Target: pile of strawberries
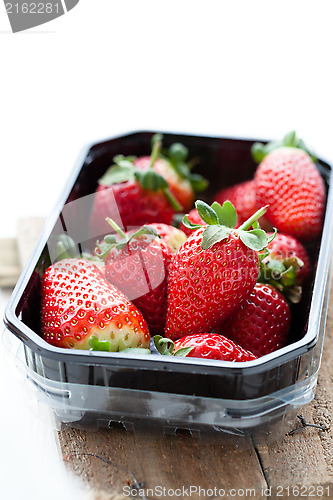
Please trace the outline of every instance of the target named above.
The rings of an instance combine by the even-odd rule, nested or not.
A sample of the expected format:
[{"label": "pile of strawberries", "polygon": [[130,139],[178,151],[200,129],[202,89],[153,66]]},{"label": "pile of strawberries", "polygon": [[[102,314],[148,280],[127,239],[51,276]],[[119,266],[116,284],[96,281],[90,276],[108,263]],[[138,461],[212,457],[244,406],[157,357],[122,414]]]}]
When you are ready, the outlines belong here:
[{"label": "pile of strawberries", "polygon": [[[281,143],[253,144],[252,157],[259,163],[254,178],[217,192],[211,204],[195,199],[197,191],[204,191],[208,184],[202,176],[192,173],[187,149],[181,144],[174,144],[167,150],[163,150],[160,135],[153,136],[151,155],[139,158],[118,156],[99,182],[91,215],[90,228],[104,235],[92,254],[74,255],[62,244],[70,238],[59,240],[59,260],[47,269],[42,281],[41,329],[44,340],[57,347],[148,354],[155,348],[162,354],[239,362],[250,361],[283,347],[288,341],[293,304],[299,302],[303,287],[308,285],[311,269],[310,259],[303,244],[317,239],[321,234],[326,200],[325,185],[313,159],[303,143],[291,132]],[[178,229],[171,224],[179,212],[187,213]]]}]

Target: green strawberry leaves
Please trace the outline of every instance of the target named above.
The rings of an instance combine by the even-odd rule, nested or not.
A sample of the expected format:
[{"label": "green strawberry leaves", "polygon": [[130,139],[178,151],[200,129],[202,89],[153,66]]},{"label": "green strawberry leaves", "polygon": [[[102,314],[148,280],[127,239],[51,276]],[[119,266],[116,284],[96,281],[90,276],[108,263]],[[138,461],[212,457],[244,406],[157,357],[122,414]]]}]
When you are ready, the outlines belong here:
[{"label": "green strawberry leaves", "polygon": [[115,163],[111,166],[99,180],[99,184],[109,187],[113,184],[117,184],[131,180],[133,180],[135,175],[135,168],[133,162],[137,158],[133,156],[127,157],[122,156],[124,155],[118,155],[113,158]]},{"label": "green strawberry leaves", "polygon": [[235,228],[237,221],[237,213],[234,206],[233,206],[231,202],[227,201],[221,206],[219,203],[215,202],[211,205],[211,207],[215,212],[217,216],[218,220],[219,223],[224,225],[230,228]]},{"label": "green strawberry leaves", "polygon": [[265,144],[259,142],[255,142],[252,146],[251,151],[252,157],[256,163],[260,163],[269,153],[276,149],[283,147],[290,147],[304,150],[312,159],[315,163],[317,161],[317,157],[311,152],[302,139],[298,138],[295,131],[290,131],[292,132],[287,133],[281,141],[272,141]]},{"label": "green strawberry leaves", "polygon": [[197,224],[193,223],[188,219],[188,215],[185,215],[183,218],[182,222],[184,226],[190,229],[196,230],[201,228],[202,226],[202,224]]},{"label": "green strawberry leaves", "polygon": [[188,150],[183,144],[179,143],[174,143],[169,147],[168,151],[168,155],[171,161],[172,161],[176,164],[182,163],[186,162],[188,155]]},{"label": "green strawberry leaves", "polygon": [[267,252],[263,255],[259,254],[260,268],[259,276],[257,281],[260,283],[266,283],[273,286],[283,293],[284,296],[292,303],[297,303],[300,301],[302,294],[302,288],[297,283],[297,276],[296,272],[303,266],[303,262],[296,256],[287,258],[282,260],[280,259],[276,259],[273,254]]},{"label": "green strawberry leaves", "polygon": [[206,190],[208,186],[209,182],[202,176],[199,174],[195,174],[191,173],[189,177],[190,182],[193,190],[195,192],[201,192]]},{"label": "green strawberry leaves", "polygon": [[[161,154],[159,156],[168,162],[176,172],[182,179],[187,179],[191,183],[192,189],[196,192],[200,192],[206,190],[208,186],[208,181],[204,177],[199,174],[193,174],[191,171],[191,167],[193,167],[196,162],[194,161],[188,161],[188,156],[189,152],[187,147],[180,143],[174,143],[166,150]],[[155,134],[152,139],[152,145],[156,140],[155,136],[159,136],[159,139],[161,142],[163,137],[159,134]]]},{"label": "green strawberry leaves", "polygon": [[174,349],[174,343],[171,339],[165,338],[159,335],[155,335],[153,338],[155,346],[159,353],[163,355],[171,355]]},{"label": "green strawberry leaves", "polygon": [[107,217],[106,220],[110,225],[114,229],[118,235],[118,237],[114,234],[105,235],[103,243],[96,242],[95,254],[99,259],[104,260],[106,259],[112,249],[115,248],[121,251],[131,240],[139,238],[143,235],[151,235],[155,237],[160,238],[160,236],[155,228],[151,226],[145,226],[140,227],[137,231],[130,233],[125,233],[118,225],[113,219]]},{"label": "green strawberry leaves", "polygon": [[140,170],[135,171],[135,177],[139,182],[143,189],[155,191],[162,189],[168,188],[168,184],[164,177],[153,170],[151,169],[145,171],[138,171]]},{"label": "green strawberry leaves", "polygon": [[78,246],[75,242],[69,235],[65,234],[61,234],[57,237],[56,246],[56,250],[57,260],[61,260],[67,258],[73,258],[78,256]]},{"label": "green strawberry leaves", "polygon": [[202,219],[208,224],[217,224],[219,223],[219,219],[217,214],[213,208],[203,201],[199,200],[196,201],[195,205]]},{"label": "green strawberry leaves", "polygon": [[211,226],[207,226],[203,233],[201,248],[204,250],[208,249],[210,247],[216,243],[228,238],[230,234],[231,230],[228,228],[224,226],[216,225],[215,226],[209,225]]},{"label": "green strawberry leaves", "polygon": [[259,251],[266,247],[268,243],[267,235],[264,230],[258,229],[252,229],[254,230],[247,231],[241,230],[237,230],[241,240],[247,247],[257,251]]},{"label": "green strawberry leaves", "polygon": [[[265,232],[259,227],[258,219],[263,216],[268,207],[261,208],[246,221],[237,229],[234,229],[237,221],[237,214],[235,209],[230,201],[225,201],[222,207],[219,203],[215,202],[210,206],[202,200],[197,200],[195,205],[201,218],[207,225],[203,231],[201,247],[204,251],[216,243],[228,238],[232,230],[238,234],[241,240],[247,247],[259,252],[268,246],[267,245],[275,236],[276,230],[269,239]],[[186,215],[183,220],[183,224],[187,227],[195,230],[205,226],[191,223]]]},{"label": "green strawberry leaves", "polygon": [[193,350],[194,346],[181,348],[176,351],[174,351],[175,344],[174,343],[171,339],[167,338],[163,338],[163,337],[159,335],[155,335],[153,338],[155,346],[158,351],[161,355],[171,355],[181,357],[185,357]]},{"label": "green strawberry leaves", "polygon": [[[92,351],[98,351],[111,352],[111,345],[110,341],[106,340],[99,340],[97,336],[92,335],[89,340],[89,344],[91,352]],[[124,349],[117,352],[119,352],[127,354],[151,354],[150,350],[145,348],[126,348]]]}]

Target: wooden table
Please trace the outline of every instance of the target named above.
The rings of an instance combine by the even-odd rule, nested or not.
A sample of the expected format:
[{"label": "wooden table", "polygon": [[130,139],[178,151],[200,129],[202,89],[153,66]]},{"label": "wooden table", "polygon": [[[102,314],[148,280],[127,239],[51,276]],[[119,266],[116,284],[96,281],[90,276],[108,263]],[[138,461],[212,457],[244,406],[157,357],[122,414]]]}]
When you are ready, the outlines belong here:
[{"label": "wooden table", "polygon": [[[57,437],[64,460],[70,470],[90,488],[92,498],[103,500],[119,499],[134,498],[218,498],[222,497],[271,499],[280,498],[333,498],[333,440],[332,417],[333,395],[333,293],[330,298],[323,356],[315,400],[301,410],[307,423],[322,426],[325,430],[313,427],[305,427],[291,435],[284,434],[277,441],[273,434],[252,439],[225,435],[221,437],[203,436],[195,437],[185,434],[163,436],[148,432],[132,432],[121,429],[103,430],[96,432],[68,429],[58,432]],[[11,268],[14,273],[26,259],[41,225],[40,218],[21,222],[17,247],[14,241],[3,242],[2,249],[7,245],[11,244]],[[290,424],[290,428],[303,426],[301,420],[296,417]]]}]

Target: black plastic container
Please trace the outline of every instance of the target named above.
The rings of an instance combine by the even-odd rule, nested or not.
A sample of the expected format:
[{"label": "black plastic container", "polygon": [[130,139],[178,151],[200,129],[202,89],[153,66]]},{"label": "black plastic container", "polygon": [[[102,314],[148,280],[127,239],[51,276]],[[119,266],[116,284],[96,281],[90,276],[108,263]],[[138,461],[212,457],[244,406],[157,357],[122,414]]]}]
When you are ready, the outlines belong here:
[{"label": "black plastic container", "polygon": [[[149,154],[152,132],[136,132],[89,146],[82,154],[70,178],[55,210],[48,219],[36,248],[14,291],[5,313],[5,325],[23,342],[27,376],[38,388],[40,394],[62,422],[72,425],[83,424],[105,425],[115,420],[128,424],[144,419],[162,423],[166,427],[194,428],[208,426],[233,430],[258,426],[310,401],[314,395],[322,348],[330,281],[329,272],[332,232],[332,211],[331,166],[323,161],[318,161],[318,167],[325,181],[328,193],[324,227],[320,240],[308,246],[314,270],[311,283],[293,312],[292,326],[288,346],[252,362],[236,363],[217,361],[206,362],[200,359],[165,357],[155,354],[148,356],[59,349],[48,344],[40,337],[40,279],[47,266],[56,258],[54,242],[59,234],[68,233],[75,241],[80,251],[89,248],[99,235],[88,234],[87,225],[98,180],[112,162],[113,157],[118,154],[139,156]],[[218,189],[252,178],[256,168],[250,153],[253,140],[181,135],[165,133],[163,142],[166,147],[175,142],[181,142],[189,148],[190,156],[201,159],[195,170],[210,180],[210,189],[203,195],[208,201]]]}]

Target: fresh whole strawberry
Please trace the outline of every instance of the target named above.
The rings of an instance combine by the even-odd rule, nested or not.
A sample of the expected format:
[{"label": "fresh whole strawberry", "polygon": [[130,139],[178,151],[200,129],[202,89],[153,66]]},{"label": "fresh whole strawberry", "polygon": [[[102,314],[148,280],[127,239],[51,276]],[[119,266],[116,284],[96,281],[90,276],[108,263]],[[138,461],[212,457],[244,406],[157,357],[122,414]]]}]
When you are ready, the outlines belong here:
[{"label": "fresh whole strawberry", "polygon": [[[184,243],[173,258],[170,268],[168,290],[168,307],[165,332],[166,336],[174,340],[187,335],[211,331],[235,311],[239,306],[240,302],[250,294],[256,282],[259,271],[259,261],[258,252],[267,246],[268,240],[265,232],[258,228],[257,219],[265,213],[265,208],[258,211],[238,229],[234,229],[237,218],[236,212],[231,202],[225,202],[222,206],[215,202],[211,207],[202,201],[196,201],[196,207],[201,217],[206,225],[198,228]],[[185,216],[184,223],[190,227],[195,228]],[[248,230],[253,225],[254,229]]]},{"label": "fresh whole strawberry", "polygon": [[[281,233],[278,232],[272,241],[268,244],[267,248],[269,251],[271,260],[272,259],[278,260],[288,265],[288,261],[296,258],[300,260],[301,264],[295,273],[295,282],[297,285],[304,286],[308,281],[311,271],[311,262],[307,251],[301,242],[292,236]],[[267,236],[270,236],[269,232]]]},{"label": "fresh whole strawberry", "polygon": [[153,146],[151,156],[146,156],[139,158],[119,155],[114,158],[115,164],[110,167],[99,181],[99,185],[95,194],[90,223],[90,236],[95,237],[104,234],[110,230],[105,221],[106,217],[112,218],[120,226],[126,230],[146,224],[156,222],[171,224],[174,213],[183,210],[192,205],[194,197],[194,189],[205,189],[207,184],[201,176],[191,174],[185,160],[187,149],[182,155],[176,154],[181,145],[175,144],[169,148],[170,157],[163,156],[160,152],[162,144],[162,138],[158,133],[152,140]]},{"label": "fresh whole strawberry", "polygon": [[[255,183],[253,179],[220,190],[214,195],[213,199],[221,205],[226,201],[230,201],[235,207],[237,214],[237,219],[236,228],[246,221],[259,207],[257,208]],[[202,224],[203,222],[196,208],[194,208],[187,215],[189,220],[194,224]],[[261,217],[259,222],[262,228],[266,231],[273,229],[264,216]],[[180,229],[185,232],[188,236],[193,233],[193,229],[188,228],[181,224]]]},{"label": "fresh whole strawberry", "polygon": [[134,305],[115,287],[104,279],[98,268],[92,263],[83,259],[69,258],[60,261],[50,266],[46,271],[42,280],[41,290],[42,296],[41,319],[41,329],[43,338],[49,343],[57,347],[111,351],[115,352],[130,348],[137,348],[148,349],[150,345],[150,334],[146,323],[142,315]]},{"label": "fresh whole strawberry", "polygon": [[[208,187],[208,181],[198,174],[194,174],[191,170],[197,160],[195,159],[188,161],[188,150],[183,144],[177,143],[173,143],[168,149],[163,151],[159,156],[160,160],[156,165],[156,171],[166,179],[168,183],[170,191],[177,201],[180,203],[182,212],[187,211],[194,205],[195,193],[203,191]],[[159,137],[158,133],[154,140]]]},{"label": "fresh whole strawberry", "polygon": [[[214,197],[215,201],[222,205],[227,200],[233,204],[237,213],[237,222],[236,227],[238,227],[244,222],[258,209],[256,197],[256,188],[255,181],[251,179],[223,189],[217,192]],[[271,226],[265,218],[262,216],[259,222],[261,227],[266,231],[271,230]]]},{"label": "fresh whole strawberry", "polygon": [[107,219],[118,234],[118,238],[113,235],[104,238],[104,243],[97,248],[97,253],[105,262],[105,275],[106,279],[124,293],[127,298],[138,308],[144,317],[151,333],[159,333],[164,330],[167,305],[167,282],[170,263],[173,256],[173,251],[159,236],[153,226],[144,226],[135,231],[124,233],[113,220]]},{"label": "fresh whole strawberry", "polygon": [[171,249],[175,253],[177,252],[182,243],[186,241],[187,237],[185,233],[181,230],[173,226],[161,223],[152,223],[146,225],[149,227],[153,227],[161,238]]},{"label": "fresh whole strawberry", "polygon": [[318,237],[322,228],[325,205],[325,188],[323,180],[316,166],[309,155],[301,149],[290,147],[281,147],[270,152],[260,163],[255,174],[255,179],[258,205],[268,205],[266,216],[267,220],[282,233],[289,234],[303,241],[309,241]]},{"label": "fresh whole strawberry", "polygon": [[254,354],[259,357],[277,350],[285,345],[287,341],[290,324],[290,312],[288,304],[283,295],[271,285],[257,283],[251,293],[240,305],[237,311],[220,327],[226,336]]},{"label": "fresh whole strawberry", "polygon": [[[180,210],[186,210],[193,205],[194,199],[194,193],[190,183],[188,180],[183,178],[172,168],[167,160],[163,158],[157,158],[154,164],[154,170],[159,174],[167,181],[170,191],[180,205]],[[151,161],[151,156],[145,156],[135,159],[133,162],[134,166],[144,171],[149,169]]]},{"label": "fresh whole strawberry", "polygon": [[155,346],[160,353],[164,355],[171,354],[176,356],[200,358],[207,360],[221,360],[235,362],[244,362],[257,359],[256,356],[222,335],[215,333],[199,333],[201,334],[187,335],[178,340],[174,343],[169,339],[158,336],[154,337]]}]

